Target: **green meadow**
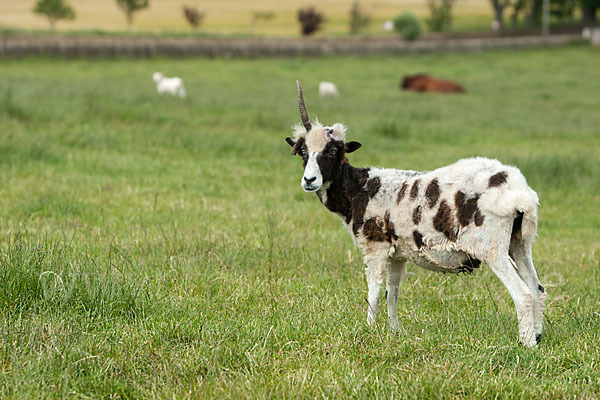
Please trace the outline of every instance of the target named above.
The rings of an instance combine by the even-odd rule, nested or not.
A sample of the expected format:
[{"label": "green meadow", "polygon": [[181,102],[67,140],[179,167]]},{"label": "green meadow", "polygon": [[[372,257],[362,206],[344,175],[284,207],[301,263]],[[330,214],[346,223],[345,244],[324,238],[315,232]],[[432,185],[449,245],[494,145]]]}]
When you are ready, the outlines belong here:
[{"label": "green meadow", "polygon": [[[278,58],[249,60],[164,59],[74,60],[29,58],[0,60],[0,397],[8,399],[53,398],[91,399],[214,398],[492,398],[597,399],[600,395],[600,78],[600,52],[585,45],[555,49],[393,57]],[[302,80],[309,114],[324,123],[342,122],[348,126],[348,140],[359,140],[364,147],[349,156],[352,165],[431,170],[465,157],[482,155],[518,166],[540,197],[538,237],[534,247],[534,263],[548,294],[544,336],[537,350],[524,349],[518,342],[516,312],[507,291],[485,264],[472,275],[440,275],[411,266],[401,290],[398,310],[402,334],[388,331],[384,301],[375,327],[366,326],[366,283],[360,255],[338,219],[301,188],[302,164],[284,141],[299,118],[294,80]],[[397,88],[402,75],[423,72],[461,82],[469,92],[463,96],[404,93]],[[157,94],[150,75],[156,71],[184,78],[188,95],[185,100]],[[316,89],[320,80],[336,81],[342,96],[336,100],[320,100]]]}]

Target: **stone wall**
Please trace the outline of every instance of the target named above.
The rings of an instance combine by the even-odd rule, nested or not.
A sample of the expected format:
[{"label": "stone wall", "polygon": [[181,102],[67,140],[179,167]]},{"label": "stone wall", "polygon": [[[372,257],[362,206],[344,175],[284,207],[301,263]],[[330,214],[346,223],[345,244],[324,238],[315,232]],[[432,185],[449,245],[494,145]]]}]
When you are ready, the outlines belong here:
[{"label": "stone wall", "polygon": [[137,38],[107,37],[51,37],[17,36],[10,35],[0,36],[0,57],[43,56],[78,57],[150,57],[157,56],[180,57],[258,57],[281,56],[287,57],[304,56],[338,55],[351,54],[356,55],[429,53],[448,52],[470,52],[497,49],[516,49],[538,47],[560,46],[582,40],[579,34],[559,34],[547,37],[535,36],[513,37],[417,40],[413,42],[407,42],[395,37],[375,38],[337,38],[333,39],[309,38],[242,38],[238,39],[220,38]]}]

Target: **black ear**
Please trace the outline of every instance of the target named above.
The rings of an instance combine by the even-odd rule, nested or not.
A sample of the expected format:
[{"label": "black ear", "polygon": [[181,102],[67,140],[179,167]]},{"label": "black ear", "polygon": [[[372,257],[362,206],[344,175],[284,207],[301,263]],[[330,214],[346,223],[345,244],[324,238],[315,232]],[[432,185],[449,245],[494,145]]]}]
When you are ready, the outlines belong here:
[{"label": "black ear", "polygon": [[345,148],[345,152],[347,153],[351,153],[357,150],[358,149],[362,146],[361,143],[355,141],[351,141],[351,142],[346,143]]},{"label": "black ear", "polygon": [[286,137],[286,139],[285,139],[288,144],[293,148],[296,143],[296,141],[291,137]]}]

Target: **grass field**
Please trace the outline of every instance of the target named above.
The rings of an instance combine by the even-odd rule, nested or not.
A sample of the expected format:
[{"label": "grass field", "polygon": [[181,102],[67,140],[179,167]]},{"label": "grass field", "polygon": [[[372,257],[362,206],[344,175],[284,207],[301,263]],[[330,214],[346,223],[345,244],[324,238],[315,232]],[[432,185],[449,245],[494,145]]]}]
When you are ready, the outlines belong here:
[{"label": "grass field", "polygon": [[[229,35],[256,35],[299,36],[299,27],[296,18],[296,13],[299,8],[314,5],[326,15],[328,21],[318,36],[336,36],[348,34],[349,13],[352,2],[347,0],[323,0],[316,3],[304,0],[288,0],[284,1],[270,0],[150,0],[150,7],[137,13],[134,18],[133,32],[189,32],[189,27],[183,17],[182,8],[183,4],[194,6],[205,12],[205,19],[199,30],[199,34]],[[122,31],[126,29],[125,18],[114,0],[68,0],[78,14],[74,21],[58,21],[57,26],[58,31],[100,31],[107,32]],[[383,22],[393,18],[401,12],[409,11],[426,18],[429,14],[425,0],[361,0],[362,9],[371,16],[372,21],[365,33],[372,34],[384,34],[382,27]],[[48,28],[48,23],[44,18],[31,12],[36,0],[0,0],[0,29],[19,29],[36,30]],[[489,30],[492,19],[492,9],[487,0],[461,0],[455,4],[454,29],[459,30]],[[273,18],[266,21],[251,22],[256,12],[273,12]]]},{"label": "grass field", "polygon": [[[551,50],[401,57],[234,60],[109,60],[4,59],[0,64],[0,398],[15,399],[44,398],[404,398],[514,398],[597,399],[600,395],[600,244],[600,112],[599,52],[593,48],[577,46]],[[516,315],[508,293],[485,265],[472,276],[436,274],[411,266],[399,299],[400,336],[387,331],[384,306],[375,327],[366,327],[366,287],[360,255],[338,220],[300,187],[301,164],[283,140],[298,117],[294,79],[302,79],[309,112],[328,124],[337,120],[349,126],[348,138],[364,144],[351,158],[352,164],[430,170],[464,157],[483,154],[520,167],[541,199],[539,231],[533,258],[548,295],[544,339],[535,351],[518,344]],[[396,86],[402,74],[420,71],[458,80],[469,90],[465,96],[422,95],[400,92]],[[150,76],[155,70],[185,78],[188,100],[157,96]],[[340,86],[340,100],[320,101],[315,90],[319,80],[333,80]]]}]

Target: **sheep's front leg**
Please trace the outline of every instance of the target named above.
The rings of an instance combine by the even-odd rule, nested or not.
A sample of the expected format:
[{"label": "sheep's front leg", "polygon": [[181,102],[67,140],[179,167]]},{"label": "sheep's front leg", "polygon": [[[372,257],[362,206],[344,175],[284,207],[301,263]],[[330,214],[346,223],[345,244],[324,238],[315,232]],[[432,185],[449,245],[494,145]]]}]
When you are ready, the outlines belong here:
[{"label": "sheep's front leg", "polygon": [[399,288],[400,284],[406,275],[406,270],[405,261],[400,261],[394,260],[388,264],[388,271],[386,289],[386,297],[388,316],[390,327],[393,331],[400,331],[400,329],[397,314],[397,307]]},{"label": "sheep's front leg", "polygon": [[368,305],[367,324],[371,325],[375,322],[376,318],[379,301],[380,292],[383,285],[385,270],[387,263],[385,260],[376,260],[372,259],[370,260],[365,260],[367,264],[366,272],[368,288]]}]

